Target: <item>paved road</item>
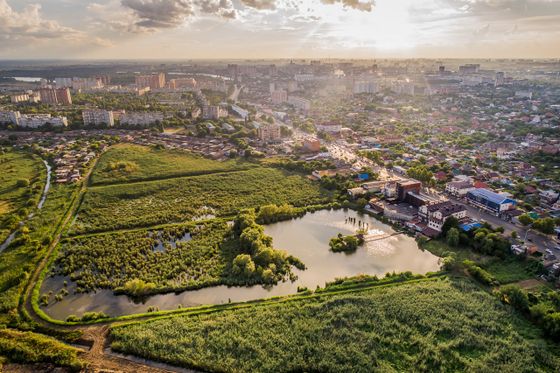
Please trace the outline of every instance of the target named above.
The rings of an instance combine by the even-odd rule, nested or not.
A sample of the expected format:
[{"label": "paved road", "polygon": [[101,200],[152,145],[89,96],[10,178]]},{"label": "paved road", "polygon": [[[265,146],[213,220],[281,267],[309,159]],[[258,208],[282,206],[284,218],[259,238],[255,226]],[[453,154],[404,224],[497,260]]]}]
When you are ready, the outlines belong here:
[{"label": "paved road", "polygon": [[450,199],[463,205],[467,210],[468,215],[474,219],[487,221],[489,223],[494,226],[499,226],[504,228],[504,233],[509,236],[514,231],[516,231],[520,239],[527,238],[528,243],[533,243],[540,251],[544,253],[546,249],[551,249],[556,256],[560,258],[560,250],[556,248],[557,244],[549,237],[538,233],[531,229],[513,224],[513,223],[505,221],[497,217],[477,208],[467,204],[462,200],[451,197]]}]

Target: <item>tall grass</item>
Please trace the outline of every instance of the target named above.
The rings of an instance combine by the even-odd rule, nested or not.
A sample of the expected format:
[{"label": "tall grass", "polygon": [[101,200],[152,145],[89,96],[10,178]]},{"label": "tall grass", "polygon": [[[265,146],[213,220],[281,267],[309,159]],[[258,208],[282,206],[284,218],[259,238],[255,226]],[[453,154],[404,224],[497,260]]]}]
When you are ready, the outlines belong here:
[{"label": "tall grass", "polygon": [[211,371],[241,372],[300,371],[350,371],[354,372],[385,371],[559,371],[560,360],[534,333],[527,339],[517,327],[524,327],[524,322],[489,294],[468,282],[442,280],[390,286],[354,293],[336,295],[195,316],[177,316],[149,322],[131,324],[111,329],[112,346],[114,350],[182,366]]}]

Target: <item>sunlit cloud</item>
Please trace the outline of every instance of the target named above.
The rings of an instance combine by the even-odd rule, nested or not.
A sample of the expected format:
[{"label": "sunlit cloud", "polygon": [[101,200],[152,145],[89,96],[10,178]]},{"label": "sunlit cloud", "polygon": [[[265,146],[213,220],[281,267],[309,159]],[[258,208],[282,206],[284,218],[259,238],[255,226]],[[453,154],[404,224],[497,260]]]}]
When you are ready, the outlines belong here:
[{"label": "sunlit cloud", "polygon": [[[140,58],[146,56],[203,58],[312,57],[353,57],[363,58],[389,56],[432,57],[492,57],[525,56],[530,50],[530,57],[560,57],[560,0],[375,0],[179,0],[75,0],[70,8],[62,5],[63,0],[50,0],[34,5],[21,6],[16,0],[0,0],[0,24],[1,56],[46,56],[67,51],[68,56],[84,56],[73,45],[80,44],[93,46],[87,52],[98,57]],[[53,44],[52,40],[65,40],[62,44]],[[28,4],[34,0],[24,0]]]}]

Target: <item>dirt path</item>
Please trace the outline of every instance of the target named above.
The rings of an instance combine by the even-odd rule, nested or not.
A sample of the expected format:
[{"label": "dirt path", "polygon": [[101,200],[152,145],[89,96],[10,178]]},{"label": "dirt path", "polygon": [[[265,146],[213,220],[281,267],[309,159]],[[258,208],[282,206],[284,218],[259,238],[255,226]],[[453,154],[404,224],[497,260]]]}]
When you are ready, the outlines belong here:
[{"label": "dirt path", "polygon": [[529,290],[537,288],[541,286],[546,285],[546,283],[541,280],[535,279],[527,279],[529,280],[525,280],[517,282],[516,285],[526,290]]}]

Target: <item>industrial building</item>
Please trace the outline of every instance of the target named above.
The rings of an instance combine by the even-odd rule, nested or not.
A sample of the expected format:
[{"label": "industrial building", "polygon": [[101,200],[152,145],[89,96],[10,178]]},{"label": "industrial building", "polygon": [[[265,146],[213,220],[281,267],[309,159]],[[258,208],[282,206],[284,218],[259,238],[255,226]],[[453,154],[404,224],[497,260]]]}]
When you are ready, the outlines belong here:
[{"label": "industrial building", "polygon": [[516,207],[516,201],[505,196],[483,188],[477,188],[468,192],[466,196],[469,204],[487,211],[492,214],[498,216],[507,211]]}]

